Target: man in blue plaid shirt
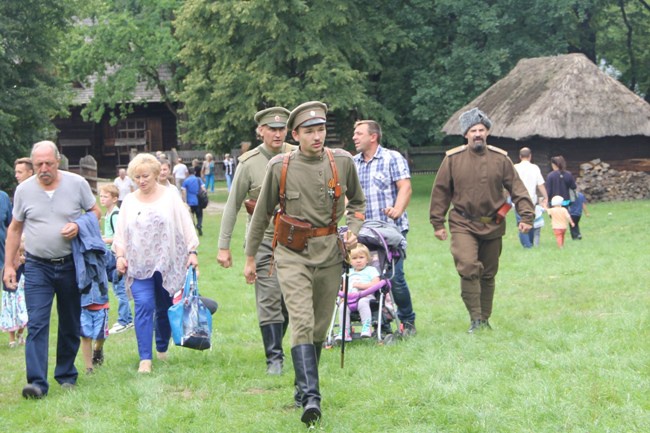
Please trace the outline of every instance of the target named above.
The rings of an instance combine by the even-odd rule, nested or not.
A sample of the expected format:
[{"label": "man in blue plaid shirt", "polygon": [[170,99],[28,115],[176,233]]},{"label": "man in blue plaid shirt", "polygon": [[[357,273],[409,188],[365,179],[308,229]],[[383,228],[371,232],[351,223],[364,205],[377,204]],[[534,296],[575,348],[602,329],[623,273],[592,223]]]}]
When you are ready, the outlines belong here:
[{"label": "man in blue plaid shirt", "polygon": [[[406,210],[412,193],[409,168],[406,160],[399,152],[383,148],[380,144],[381,138],[381,127],[377,122],[370,120],[362,120],[355,123],[353,139],[357,153],[354,159],[362,188],[366,197],[366,220],[381,220],[395,224],[405,238],[409,228]],[[402,332],[406,335],[416,335],[415,314],[412,307],[410,292],[404,276],[403,259],[398,261],[395,267],[395,274],[392,280],[392,292],[394,300],[398,307],[398,316],[403,326]]]}]

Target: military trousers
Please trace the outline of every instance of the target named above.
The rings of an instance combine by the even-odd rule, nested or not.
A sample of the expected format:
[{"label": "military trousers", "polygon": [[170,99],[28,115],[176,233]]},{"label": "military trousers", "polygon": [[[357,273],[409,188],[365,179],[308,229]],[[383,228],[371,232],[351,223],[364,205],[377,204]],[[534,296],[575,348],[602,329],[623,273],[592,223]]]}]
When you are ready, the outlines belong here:
[{"label": "military trousers", "polygon": [[342,263],[337,263],[327,267],[314,267],[296,263],[289,260],[276,261],[277,274],[289,315],[292,347],[297,345],[319,343],[325,340],[330,321],[334,311],[337,294],[340,286],[342,275]]},{"label": "military trousers", "polygon": [[288,314],[284,303],[282,294],[276,272],[269,276],[270,263],[273,252],[271,245],[271,241],[265,239],[261,244],[255,258],[257,273],[258,277],[255,283],[256,305],[259,325],[263,326],[275,323],[284,323]]},{"label": "military trousers", "polygon": [[495,277],[498,271],[499,259],[502,248],[502,238],[484,239],[469,232],[453,232],[451,239],[451,250],[457,270],[461,278],[461,296],[470,315],[471,320],[486,320],[491,316],[495,286]]}]

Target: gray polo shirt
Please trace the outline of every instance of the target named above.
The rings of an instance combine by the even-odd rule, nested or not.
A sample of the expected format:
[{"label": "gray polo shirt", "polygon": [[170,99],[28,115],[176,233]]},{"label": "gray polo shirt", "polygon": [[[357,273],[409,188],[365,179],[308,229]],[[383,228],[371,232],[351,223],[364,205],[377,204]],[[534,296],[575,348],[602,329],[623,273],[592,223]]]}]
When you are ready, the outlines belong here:
[{"label": "gray polo shirt", "polygon": [[33,176],[19,185],[16,190],[14,198],[13,218],[24,223],[25,250],[32,255],[44,258],[56,258],[65,256],[72,253],[71,241],[64,238],[61,234],[61,230],[66,224],[75,220],[81,215],[84,210],[89,210],[96,204],[96,200],[86,180],[77,174],[59,170],[60,181],[56,189],[51,196],[41,187],[37,180],[37,176]]}]

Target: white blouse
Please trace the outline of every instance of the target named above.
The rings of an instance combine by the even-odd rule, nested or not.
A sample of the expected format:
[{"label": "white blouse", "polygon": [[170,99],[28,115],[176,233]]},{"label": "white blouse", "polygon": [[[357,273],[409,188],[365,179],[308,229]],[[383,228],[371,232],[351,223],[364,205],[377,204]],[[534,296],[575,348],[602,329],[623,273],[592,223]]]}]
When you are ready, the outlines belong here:
[{"label": "white blouse", "polygon": [[186,266],[189,252],[197,249],[199,242],[190,213],[178,194],[165,187],[164,193],[154,202],[146,203],[138,200],[137,194],[130,194],[126,196],[120,209],[112,245],[113,250],[121,249],[128,263],[126,278],[126,287],[129,292],[134,279],[150,279],[156,271],[161,273],[163,286],[171,295],[183,286],[186,274]]}]

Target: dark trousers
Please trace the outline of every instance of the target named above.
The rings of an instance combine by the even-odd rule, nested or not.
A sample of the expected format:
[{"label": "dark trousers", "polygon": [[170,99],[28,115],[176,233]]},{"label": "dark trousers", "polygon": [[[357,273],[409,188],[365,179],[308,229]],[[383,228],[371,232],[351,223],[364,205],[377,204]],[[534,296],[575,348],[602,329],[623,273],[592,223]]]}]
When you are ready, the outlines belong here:
[{"label": "dark trousers", "polygon": [[203,210],[200,205],[196,205],[190,206],[191,211],[196,217],[197,222],[196,227],[198,228],[202,228],[203,214]]},{"label": "dark trousers", "polygon": [[571,236],[573,240],[577,239],[581,239],[581,234],[579,226],[579,222],[581,218],[581,215],[571,215],[571,217],[574,223],[574,227],[571,227],[570,230]]},{"label": "dark trousers", "polygon": [[80,344],[80,292],[77,287],[75,266],[73,260],[63,264],[54,264],[46,263],[27,257],[25,268],[25,300],[29,319],[25,353],[27,382],[37,386],[47,395],[49,387],[47,379],[50,318],[53,301],[56,294],[57,300],[58,326],[55,379],[59,383],[76,383],[78,373],[74,363]]}]

